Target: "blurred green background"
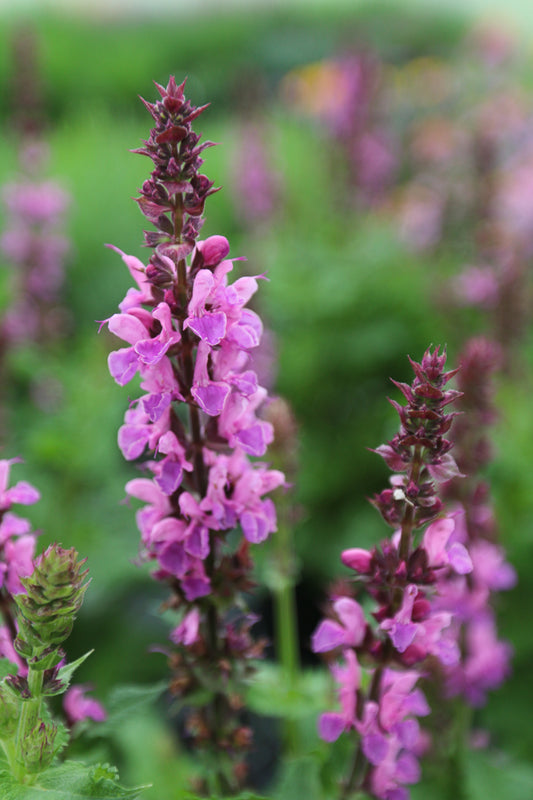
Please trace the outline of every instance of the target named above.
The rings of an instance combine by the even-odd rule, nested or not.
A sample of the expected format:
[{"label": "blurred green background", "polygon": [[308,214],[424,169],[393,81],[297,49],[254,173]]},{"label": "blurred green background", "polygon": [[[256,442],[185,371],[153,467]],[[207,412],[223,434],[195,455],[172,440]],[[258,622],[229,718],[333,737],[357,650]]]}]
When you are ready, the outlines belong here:
[{"label": "blurred green background", "polygon": [[[7,355],[2,392],[4,410],[2,457],[23,456],[14,476],[32,481],[42,491],[42,501],[28,512],[44,543],[57,540],[87,556],[93,582],[69,648],[73,659],[92,646],[96,650],[79,677],[94,684],[101,700],[119,683],[154,683],[167,673],[164,656],[146,650],[165,641],[167,628],[157,611],[166,594],[136,562],[139,540],[132,509],[124,503],[124,483],[136,474],[135,465],[124,463],[115,438],[134,385],[120,389],[109,376],[105,359],[117,342],[96,324],[114,313],[130,283],[126,268],[105,242],[141,258],[144,221],[132,199],[149,171],[148,159],[129,153],[149,133],[150,119],[138,97],[155,98],[153,82],[188,76],[187,94],[194,104],[212,103],[197,128],[219,145],[206,152],[205,173],[224,189],[208,200],[203,235],[221,233],[230,239],[232,256],[247,255],[247,271],[267,274],[257,305],[274,337],[279,362],[274,390],[289,400],[300,430],[299,470],[295,480],[295,537],[300,576],[298,591],[304,656],[329,583],[343,573],[338,554],[343,547],[369,545],[388,533],[366,498],[384,487],[389,476],[382,461],[368,450],[394,435],[398,422],[385,397],[393,391],[388,379],[411,380],[407,353],[418,360],[429,344],[447,344],[452,366],[465,338],[484,329],[484,314],[437,301],[444,285],[474,255],[474,235],[460,216],[436,249],[414,250],[400,237],[390,206],[358,203],[344,179],[343,157],[318,120],[286,100],[286,75],[347,50],[370,50],[398,80],[412,64],[446,65],[453,87],[437,111],[468,125],[468,109],[484,103],[493,88],[471,40],[472,20],[454,11],[445,12],[394,3],[322,4],[284,9],[245,6],[233,11],[136,16],[32,12],[31,16],[6,15],[0,30],[0,183],[17,177],[17,140],[11,124],[14,96],[13,36],[26,27],[33,32],[51,157],[47,172],[73,195],[66,228],[73,244],[63,296],[69,319],[68,335],[49,347],[21,348]],[[499,380],[495,459],[489,467],[502,541],[519,575],[518,588],[498,599],[501,633],[515,648],[513,676],[479,713],[476,722],[490,731],[498,768],[508,782],[500,785],[476,753],[477,783],[467,796],[530,798],[533,790],[533,737],[530,732],[532,648],[529,615],[533,586],[531,463],[533,424],[531,409],[533,344],[530,324],[513,345],[513,369]],[[171,758],[177,737],[158,715],[143,709],[115,734],[115,753],[125,782],[156,782],[150,798],[177,799],[183,769]],[[241,209],[246,124],[251,118],[262,133],[269,167],[278,177],[279,195],[270,218],[253,225]],[[515,42],[505,85],[520,88],[531,107],[531,63],[527,43]],[[413,111],[397,98],[382,114],[401,142]],[[257,550],[260,576],[268,572],[269,546]],[[260,601],[267,623],[271,615],[266,591]],[[429,779],[422,789],[438,797],[437,784]],[[408,166],[403,161],[397,181],[406,183]],[[95,758],[105,746],[96,739]]]}]

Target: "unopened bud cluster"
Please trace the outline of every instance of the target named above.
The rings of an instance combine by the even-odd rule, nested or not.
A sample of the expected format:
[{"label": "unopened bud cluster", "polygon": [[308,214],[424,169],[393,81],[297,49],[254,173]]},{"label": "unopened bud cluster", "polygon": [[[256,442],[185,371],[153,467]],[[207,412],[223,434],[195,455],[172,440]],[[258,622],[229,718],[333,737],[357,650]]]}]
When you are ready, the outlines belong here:
[{"label": "unopened bud cluster", "polygon": [[388,443],[377,448],[375,452],[382,456],[388,467],[396,473],[391,481],[392,487],[374,497],[373,502],[389,525],[396,528],[403,519],[407,505],[413,509],[412,520],[416,527],[433,518],[443,509],[435,485],[435,481],[442,481],[460,474],[450,451],[453,442],[445,438],[451,426],[455,414],[446,412],[445,408],[460,396],[459,391],[444,388],[458,370],[444,372],[446,353],[439,354],[439,347],[432,353],[428,348],[420,364],[409,359],[416,376],[411,385],[402,382],[392,381],[400,390],[408,402],[404,407],[394,400],[389,400],[400,416],[400,430]]},{"label": "unopened bud cluster", "polygon": [[36,559],[32,576],[20,579],[26,593],[15,595],[15,601],[19,610],[18,619],[18,634],[14,644],[16,650],[33,670],[48,670],[57,665],[65,655],[60,646],[70,635],[77,612],[81,606],[88,583],[84,583],[88,570],[82,571],[83,561],[78,563],[76,550],[65,550],[55,543]]}]

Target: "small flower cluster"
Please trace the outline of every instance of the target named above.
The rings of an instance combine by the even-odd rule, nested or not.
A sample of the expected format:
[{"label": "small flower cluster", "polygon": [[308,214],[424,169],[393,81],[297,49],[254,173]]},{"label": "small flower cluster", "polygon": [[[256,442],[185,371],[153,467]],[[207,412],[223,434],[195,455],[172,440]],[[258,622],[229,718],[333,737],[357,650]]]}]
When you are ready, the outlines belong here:
[{"label": "small flower cluster", "polygon": [[[375,496],[373,503],[396,533],[370,551],[356,547],[342,552],[342,562],[357,573],[356,580],[374,600],[373,625],[366,619],[362,606],[352,597],[338,596],[332,604],[333,618],[321,621],[312,639],[313,651],[342,656],[342,663],[333,662],[332,671],[337,682],[341,711],[323,714],[318,725],[321,737],[331,742],[344,731],[356,730],[361,743],[344,796],[360,788],[383,800],[402,800],[409,796],[405,785],[419,781],[418,757],[427,743],[416,718],[429,714],[427,702],[416,684],[430,662],[448,666],[457,665],[461,655],[449,611],[438,608],[440,585],[449,574],[466,575],[472,571],[472,562],[465,546],[457,539],[455,518],[441,515],[443,505],[437,495],[436,483],[459,471],[450,453],[451,441],[445,438],[455,414],[446,412],[446,406],[458,399],[459,393],[445,386],[457,370],[444,372],[446,356],[437,349],[425,353],[420,363],[410,361],[416,377],[410,385],[395,382],[408,401],[405,407],[391,400],[400,417],[400,430],[391,441],[376,450],[395,473],[391,479],[392,487]],[[430,522],[418,544],[414,540],[414,532]]]},{"label": "small flower cluster", "polygon": [[258,229],[272,221],[279,206],[279,199],[281,192],[281,178],[273,166],[271,153],[268,146],[270,139],[266,119],[248,121],[243,124],[240,133],[240,141],[236,155],[234,195],[236,207],[240,220],[253,229]]},{"label": "small flower cluster", "polygon": [[19,166],[18,174],[1,188],[1,200],[5,214],[4,230],[0,238],[0,252],[10,269],[11,297],[0,328],[2,341],[8,346],[29,342],[36,344],[56,338],[64,331],[65,311],[61,309],[60,294],[64,279],[64,264],[71,245],[62,232],[66,212],[71,202],[69,194],[54,179],[45,179],[43,173],[50,154],[45,135],[46,122],[44,112],[44,87],[39,77],[42,73],[38,38],[28,28],[22,28],[15,33],[11,42],[12,75],[10,130],[16,134]]},{"label": "small flower cluster", "polygon": [[[146,266],[133,256],[121,254],[139,288],[129,290],[117,313],[107,320],[109,330],[129,345],[109,355],[110,373],[121,386],[139,373],[144,394],[130,405],[117,438],[127,461],[145,456],[144,468],[150,476],[132,479],[125,491],[145,504],[137,513],[144,557],[156,562],[155,578],[173,587],[172,607],[182,609],[182,619],[170,638],[181,647],[172,660],[175,671],[174,690],[182,695],[197,687],[202,663],[206,671],[220,670],[208,679],[219,695],[224,694],[236,666],[258,652],[247,631],[254,620],[246,615],[238,623],[223,611],[236,604],[239,592],[250,586],[248,544],[263,542],[276,528],[275,509],[267,494],[285,482],[282,474],[249,457],[262,457],[273,437],[272,425],[256,416],[267,395],[251,365],[251,354],[261,341],[262,324],[258,315],[245,306],[258,288],[257,277],[241,277],[229,284],[228,277],[233,268],[228,240],[218,234],[197,242],[206,197],[217,190],[201,171],[203,145],[190,125],[205,108],[194,108],[184,95],[184,84],[177,85],[172,76],[166,87],[155,84],[162,98],[156,103],[144,103],[156,123],[143,147],[135,151],[149,157],[155,166],[151,176],[142,186],[139,208],[157,230],[145,232],[145,243],[155,250]],[[210,739],[214,723],[197,712],[189,728],[196,743]],[[234,552],[227,543],[227,533],[239,525],[246,539]],[[231,736],[220,733],[219,746],[232,749]]]},{"label": "small flower cluster", "polygon": [[323,121],[343,155],[349,187],[365,205],[373,205],[382,200],[393,180],[397,165],[397,159],[391,134],[380,119],[382,66],[378,58],[369,52],[348,53],[330,61],[319,62],[293,71],[286,76],[283,87],[287,103],[315,116]]},{"label": "small flower cluster", "polygon": [[6,215],[6,227],[0,239],[0,249],[5,259],[12,266],[12,303],[5,313],[2,325],[3,336],[8,343],[35,342],[56,337],[62,330],[62,316],[59,310],[60,291],[64,280],[64,262],[70,248],[69,242],[61,232],[66,211],[70,203],[69,195],[54,180],[36,181],[23,179],[5,185],[1,193]]}]

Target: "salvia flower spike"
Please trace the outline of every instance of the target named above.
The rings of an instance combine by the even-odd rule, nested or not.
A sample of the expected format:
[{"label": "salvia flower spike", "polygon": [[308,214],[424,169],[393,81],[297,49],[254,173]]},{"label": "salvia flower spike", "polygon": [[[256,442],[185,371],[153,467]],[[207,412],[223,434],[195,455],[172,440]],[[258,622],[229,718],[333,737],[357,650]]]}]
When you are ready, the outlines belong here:
[{"label": "salvia flower spike", "polygon": [[[195,108],[184,96],[184,86],[171,77],[166,87],[156,84],[161,99],[154,103],[144,102],[155,123],[143,147],[135,151],[151,158],[154,169],[140,190],[139,209],[156,230],[145,231],[145,244],[154,250],[146,267],[138,258],[120,253],[138,287],[129,289],[117,312],[107,320],[109,330],[128,345],[110,354],[108,362],[111,375],[122,386],[140,374],[143,395],[131,403],[117,439],[126,460],[145,458],[145,474],[128,482],[127,494],[145,503],[136,516],[142,539],[142,556],[155,562],[154,577],[172,588],[168,606],[179,614],[170,638],[176,647],[169,658],[173,673],[170,691],[184,700],[202,688],[212,699],[190,713],[185,722],[186,734],[195,748],[213,755],[219,787],[229,794],[243,781],[242,753],[250,737],[244,734],[234,709],[240,704],[243,679],[263,647],[249,635],[256,618],[244,611],[241,594],[251,587],[250,545],[259,544],[276,530],[276,513],[272,500],[265,496],[284,483],[284,475],[260,462],[273,438],[273,426],[259,414],[268,396],[254,368],[253,352],[261,343],[262,319],[246,305],[258,288],[258,277],[242,276],[229,282],[234,265],[228,240],[219,234],[198,241],[206,198],[214,192],[213,184],[201,171],[203,150],[210,145],[192,130],[192,123],[206,107]],[[228,533],[239,526],[245,539],[235,546],[228,541]]]},{"label": "salvia flower spike", "polygon": [[[446,353],[428,349],[419,363],[410,360],[415,376],[411,384],[395,383],[408,401],[405,407],[391,400],[400,417],[400,430],[392,440],[376,449],[394,473],[391,486],[372,500],[388,524],[395,528],[394,536],[369,551],[357,547],[343,551],[341,561],[356,573],[356,589],[363,587],[372,600],[371,623],[361,605],[351,596],[343,595],[332,598],[331,617],[322,621],[311,638],[314,652],[341,656],[341,662],[329,661],[338,689],[340,711],[325,712],[319,720],[319,734],[325,741],[334,741],[344,732],[357,731],[359,741],[352,764],[352,768],[341,795],[343,799],[362,789],[375,798],[408,800],[407,785],[419,781],[420,771],[417,757],[424,743],[417,718],[429,714],[429,707],[417,683],[434,662],[440,669],[459,664],[460,650],[451,614],[439,608],[440,592],[449,575],[465,576],[472,572],[472,559],[463,544],[455,539],[456,519],[451,515],[439,517],[443,508],[437,485],[459,471],[449,451],[453,443],[445,438],[455,415],[445,410],[460,394],[445,387],[456,371],[444,372]],[[419,543],[415,541],[415,532],[431,520]]]}]

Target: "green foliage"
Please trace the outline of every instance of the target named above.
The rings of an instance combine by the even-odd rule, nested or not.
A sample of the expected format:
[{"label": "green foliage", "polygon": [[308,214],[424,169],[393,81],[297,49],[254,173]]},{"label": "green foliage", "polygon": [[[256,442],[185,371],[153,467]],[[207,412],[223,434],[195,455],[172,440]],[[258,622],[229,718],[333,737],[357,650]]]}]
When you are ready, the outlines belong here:
[{"label": "green foliage", "polygon": [[280,777],[273,796],[277,800],[292,800],[296,797],[304,797],[308,800],[321,800],[323,795],[319,772],[320,765],[317,759],[311,755],[296,759],[287,759],[283,765]]},{"label": "green foliage", "polygon": [[243,792],[228,798],[217,797],[207,798],[186,791],[180,795],[180,800],[267,800],[264,796],[251,792]]},{"label": "green foliage", "polygon": [[0,682],[8,675],[16,675],[18,672],[18,666],[6,658],[0,658]]},{"label": "green foliage", "polygon": [[328,673],[322,670],[310,670],[299,675],[297,685],[289,687],[279,666],[266,663],[259,665],[254,680],[250,685],[247,694],[247,703],[251,710],[264,715],[291,719],[314,718],[324,709],[327,690],[330,684]]},{"label": "green foliage", "polygon": [[475,751],[469,756],[468,763],[466,787],[470,800],[485,800],[489,798],[495,798],[504,797],[508,800],[529,800],[533,795],[533,766],[529,763],[519,762],[510,758],[503,753],[490,751]]},{"label": "green foliage", "polygon": [[167,689],[167,683],[162,681],[156,684],[145,686],[126,685],[118,686],[111,692],[106,703],[107,719],[92,731],[92,735],[112,735],[117,732],[130,721],[132,717],[139,716],[148,711]]},{"label": "green foliage", "polygon": [[88,798],[95,800],[137,800],[143,788],[127,789],[119,784],[117,771],[108,765],[88,766],[75,762],[66,762],[59,766],[51,768],[38,779],[37,783],[31,786],[18,785],[6,772],[0,772],[0,782],[3,800],[81,800]]}]

